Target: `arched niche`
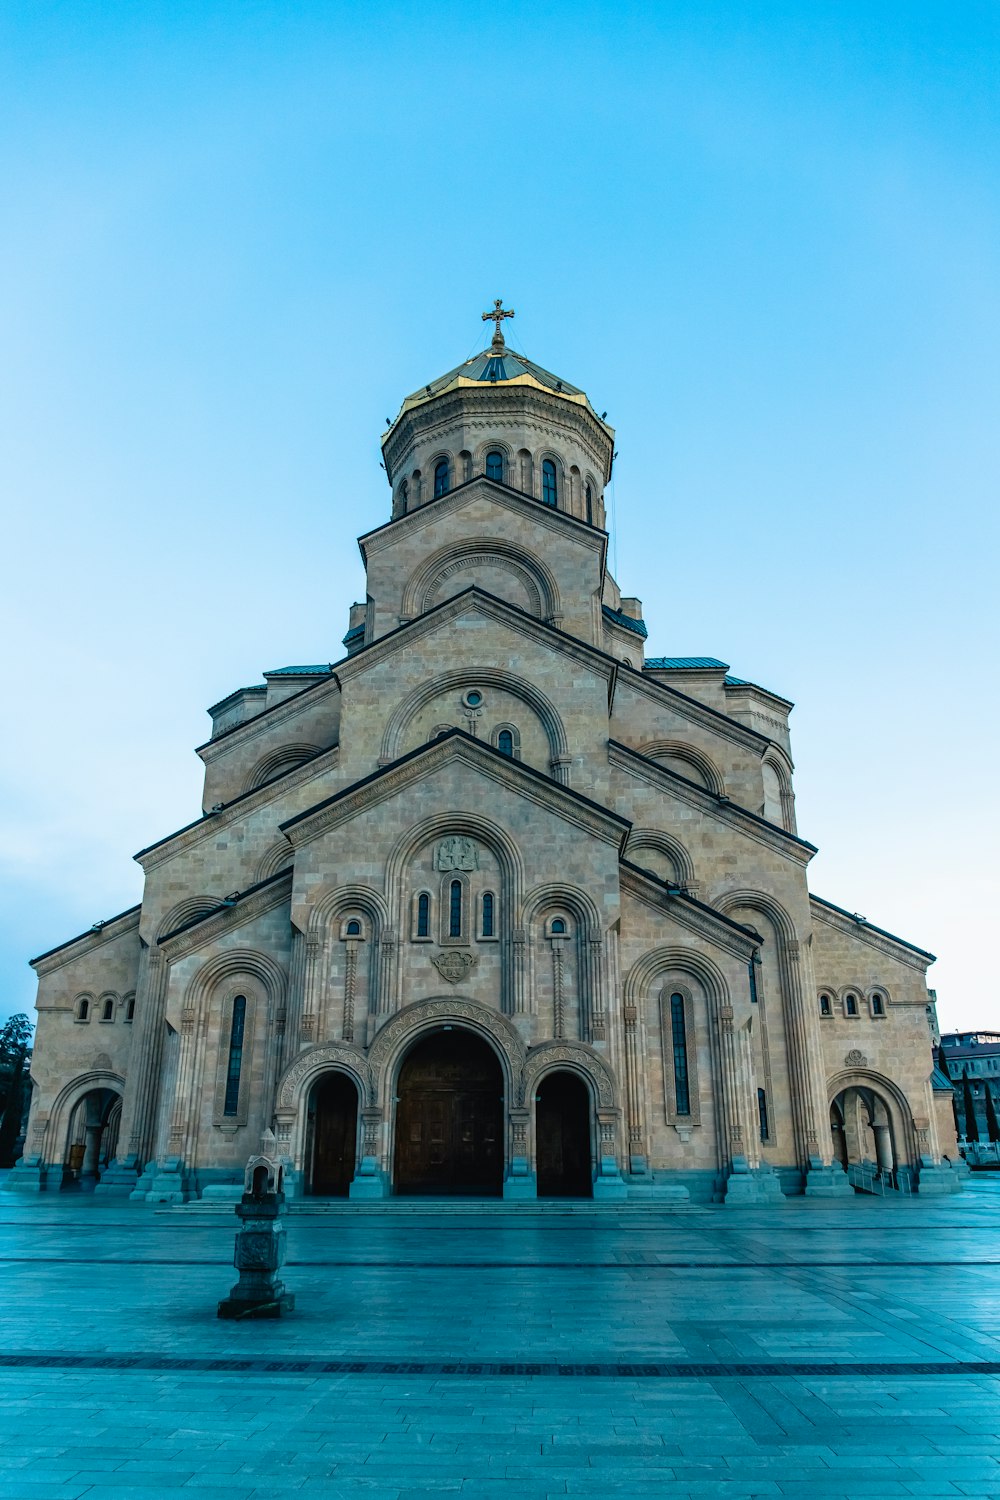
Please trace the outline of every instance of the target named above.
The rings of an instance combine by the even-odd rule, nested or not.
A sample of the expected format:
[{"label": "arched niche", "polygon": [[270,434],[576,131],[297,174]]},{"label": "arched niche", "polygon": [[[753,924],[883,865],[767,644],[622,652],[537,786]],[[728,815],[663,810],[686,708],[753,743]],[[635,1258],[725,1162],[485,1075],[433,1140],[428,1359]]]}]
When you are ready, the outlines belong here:
[{"label": "arched niche", "polygon": [[705,752],[684,742],[668,740],[650,741],[638,747],[638,752],[669,770],[673,771],[718,796],[725,794],[725,788],[723,778],[718,768]]},{"label": "arched niche", "polygon": [[[475,726],[480,737],[489,742],[493,728],[500,725],[517,727],[521,760],[546,774],[556,773],[561,780],[569,761],[565,726],[551,702],[536,686],[504,668],[453,669],[422,683],[396,706],[387,724],[382,743],[380,761],[384,766],[437,737],[445,724],[470,731],[475,714]],[[476,706],[470,706],[470,691],[479,695]]]},{"label": "arched niche", "polygon": [[536,618],[550,620],[561,617],[558,586],[551,571],[542,559],[502,538],[475,538],[441,549],[424,562],[412,575],[404,591],[401,610],[402,618],[409,619],[474,586],[506,601]]}]

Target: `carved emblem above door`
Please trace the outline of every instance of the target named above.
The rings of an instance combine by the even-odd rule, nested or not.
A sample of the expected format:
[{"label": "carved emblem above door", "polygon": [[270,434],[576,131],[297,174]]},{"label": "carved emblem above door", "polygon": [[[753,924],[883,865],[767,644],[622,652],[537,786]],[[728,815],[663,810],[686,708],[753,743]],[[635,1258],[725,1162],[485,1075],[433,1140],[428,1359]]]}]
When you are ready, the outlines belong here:
[{"label": "carved emblem above door", "polygon": [[478,961],[478,956],[468,951],[454,949],[441,953],[431,955],[432,962],[442,977],[450,984],[458,984],[474,968]]}]

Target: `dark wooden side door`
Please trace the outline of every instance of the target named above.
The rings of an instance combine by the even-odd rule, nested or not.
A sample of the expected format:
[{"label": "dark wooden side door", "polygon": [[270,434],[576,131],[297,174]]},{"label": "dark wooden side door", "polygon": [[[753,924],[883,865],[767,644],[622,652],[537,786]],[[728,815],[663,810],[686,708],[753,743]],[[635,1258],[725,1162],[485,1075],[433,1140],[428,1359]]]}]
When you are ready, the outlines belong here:
[{"label": "dark wooden side door", "polygon": [[402,1194],[461,1194],[495,1196],[502,1191],[503,1145],[502,1139],[503,1083],[499,1061],[487,1044],[471,1034],[457,1029],[435,1033],[417,1044],[402,1064],[397,1089],[395,1191]]},{"label": "dark wooden side door", "polygon": [[591,1167],[589,1095],[583,1081],[570,1072],[557,1072],[547,1076],[539,1086],[536,1098],[536,1148],[537,1191],[539,1196],[591,1197],[593,1192]]},{"label": "dark wooden side door", "polygon": [[352,1081],[344,1074],[332,1073],[318,1080],[314,1095],[314,1142],[311,1193],[323,1196],[346,1196],[355,1173],[357,1137],[358,1093]]}]

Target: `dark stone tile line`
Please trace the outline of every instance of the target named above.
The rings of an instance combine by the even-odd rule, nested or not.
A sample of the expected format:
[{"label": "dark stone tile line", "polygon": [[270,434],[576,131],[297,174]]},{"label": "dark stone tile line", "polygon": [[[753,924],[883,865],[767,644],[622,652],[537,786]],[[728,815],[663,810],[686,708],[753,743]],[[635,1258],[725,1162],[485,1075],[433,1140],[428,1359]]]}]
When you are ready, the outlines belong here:
[{"label": "dark stone tile line", "polygon": [[[288,1259],[285,1266],[303,1268],[453,1269],[595,1269],[611,1271],[668,1271],[676,1269],[715,1270],[750,1272],[760,1269],[802,1270],[841,1268],[871,1272],[905,1269],[997,1267],[1000,1259],[862,1261],[857,1258],[838,1260],[725,1260],[683,1259],[647,1261],[639,1259],[632,1261],[587,1260],[577,1258],[506,1260],[452,1260],[354,1257],[335,1259]],[[0,1256],[0,1264],[122,1265],[140,1267],[216,1266],[230,1264],[224,1257],[144,1258],[31,1255],[27,1256]]]},{"label": "dark stone tile line", "polygon": [[961,1376],[965,1378],[1000,1375],[1000,1361],[872,1362],[623,1362],[428,1361],[327,1359],[306,1356],[271,1359],[162,1355],[154,1353],[88,1354],[55,1351],[17,1354],[0,1353],[0,1369],[121,1370],[224,1374],[338,1375],[342,1374],[441,1376],[499,1378],[522,1376],[633,1378],[721,1378],[826,1376],[860,1378]]}]

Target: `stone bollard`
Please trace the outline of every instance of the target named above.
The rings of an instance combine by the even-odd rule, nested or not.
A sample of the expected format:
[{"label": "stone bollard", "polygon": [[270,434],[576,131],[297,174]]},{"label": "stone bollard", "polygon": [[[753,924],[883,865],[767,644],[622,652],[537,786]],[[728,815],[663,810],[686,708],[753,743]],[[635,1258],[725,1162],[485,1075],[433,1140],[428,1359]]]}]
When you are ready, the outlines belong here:
[{"label": "stone bollard", "polygon": [[240,1278],[227,1297],[218,1303],[217,1316],[224,1319],[275,1318],[294,1309],[295,1297],[286,1291],[278,1275],[285,1258],[285,1230],[281,1215],[284,1203],[282,1166],[274,1156],[275,1138],[269,1130],[262,1138],[260,1154],[251,1157],[247,1163],[243,1197],[234,1210],[242,1223],[236,1235],[234,1262]]}]

